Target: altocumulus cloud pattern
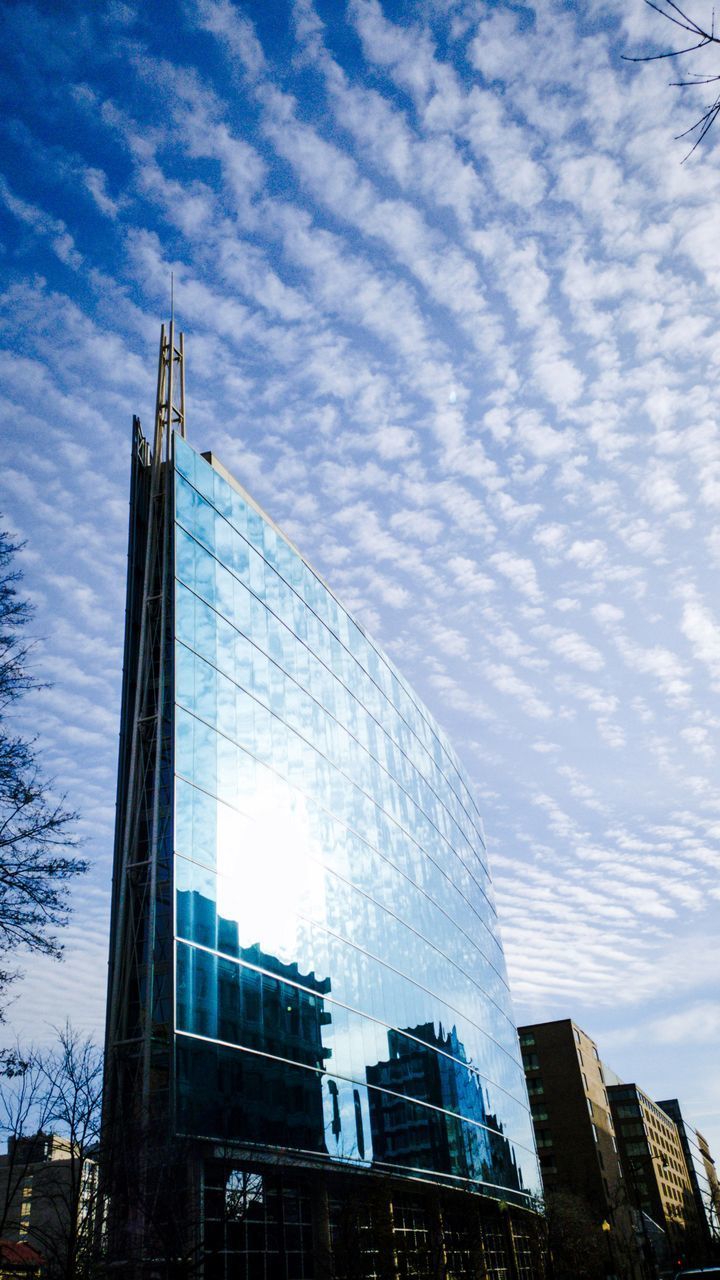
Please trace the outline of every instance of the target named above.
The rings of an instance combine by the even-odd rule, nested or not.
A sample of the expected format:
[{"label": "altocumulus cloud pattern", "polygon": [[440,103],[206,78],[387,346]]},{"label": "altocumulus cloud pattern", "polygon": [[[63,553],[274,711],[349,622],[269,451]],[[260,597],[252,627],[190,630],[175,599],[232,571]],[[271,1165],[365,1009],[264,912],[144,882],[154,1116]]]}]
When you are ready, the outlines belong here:
[{"label": "altocumulus cloud pattern", "polygon": [[601,1040],[617,1070],[661,1096],[685,1092],[712,1138],[712,1100],[704,1082],[720,1033],[716,992],[720,805],[716,783],[720,636],[717,591],[720,450],[716,420],[720,176],[714,139],[684,167],[673,135],[693,119],[693,103],[672,100],[662,68],[622,63],[621,53],[655,48],[667,35],[638,1],[589,6],[442,3],[189,0],[181,5],[9,5],[1,125],[6,169],[0,188],[5,521],[26,542],[25,579],[36,605],[42,674],[55,683],[31,709],[50,770],[82,811],[95,871],[80,893],[63,969],[31,966],[13,1021],[34,1029],[69,1012],[89,1025],[101,1024],[118,717],[130,414],[152,412],[158,317],[167,311],[170,273],[188,346],[189,437],[197,449],[211,446],[277,519],[391,655],[457,744],[477,784],[520,1021],[571,1015]]}]

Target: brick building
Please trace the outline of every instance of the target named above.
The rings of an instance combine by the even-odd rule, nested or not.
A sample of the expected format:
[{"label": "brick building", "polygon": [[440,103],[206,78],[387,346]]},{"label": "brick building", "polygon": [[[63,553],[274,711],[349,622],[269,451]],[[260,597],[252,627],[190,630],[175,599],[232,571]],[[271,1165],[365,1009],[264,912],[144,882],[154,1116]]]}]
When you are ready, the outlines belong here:
[{"label": "brick building", "polygon": [[618,1201],[618,1185],[622,1177],[602,1064],[594,1041],[569,1019],[518,1028],[545,1191],[568,1189],[581,1196],[592,1208],[600,1221],[611,1218]]}]

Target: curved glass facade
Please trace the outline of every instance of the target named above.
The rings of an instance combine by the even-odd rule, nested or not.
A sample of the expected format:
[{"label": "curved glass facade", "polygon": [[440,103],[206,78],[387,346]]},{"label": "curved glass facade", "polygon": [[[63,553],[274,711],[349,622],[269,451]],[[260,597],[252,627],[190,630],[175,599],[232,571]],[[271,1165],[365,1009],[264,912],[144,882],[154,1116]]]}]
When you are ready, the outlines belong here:
[{"label": "curved glass facade", "polygon": [[479,816],[461,767],[440,730],[404,680],[296,551],[239,487],[175,435],[175,639],[175,776],[176,1102],[178,1127],[184,1133],[274,1147],[472,1190],[525,1205],[540,1189],[532,1126]]}]

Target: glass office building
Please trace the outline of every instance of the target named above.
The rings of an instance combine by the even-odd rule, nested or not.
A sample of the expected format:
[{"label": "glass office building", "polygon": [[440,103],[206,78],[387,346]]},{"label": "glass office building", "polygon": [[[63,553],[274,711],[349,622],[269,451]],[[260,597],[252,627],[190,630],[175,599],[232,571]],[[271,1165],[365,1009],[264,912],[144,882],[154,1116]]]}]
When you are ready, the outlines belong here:
[{"label": "glass office building", "polygon": [[[447,739],[409,685],[288,540],[211,454],[197,454],[177,432],[169,436],[164,460],[153,459],[136,422],[108,1029],[107,1117],[133,1116],[138,1133],[191,1144],[205,1203],[200,1218],[207,1275],[272,1275],[272,1220],[289,1212],[296,1240],[281,1269],[287,1280],[316,1274],[319,1238],[337,1252],[343,1177],[355,1187],[386,1187],[392,1231],[422,1257],[429,1187],[450,1195],[458,1276],[471,1265],[459,1206],[472,1204],[484,1220],[486,1269],[514,1239],[518,1274],[531,1276],[526,1230],[506,1224],[532,1222],[540,1188],[532,1125],[480,819],[469,782]],[[368,1276],[379,1272],[370,1208],[356,1225]],[[228,1225],[228,1206],[240,1203],[242,1224]],[[407,1274],[424,1274],[416,1259]]]}]

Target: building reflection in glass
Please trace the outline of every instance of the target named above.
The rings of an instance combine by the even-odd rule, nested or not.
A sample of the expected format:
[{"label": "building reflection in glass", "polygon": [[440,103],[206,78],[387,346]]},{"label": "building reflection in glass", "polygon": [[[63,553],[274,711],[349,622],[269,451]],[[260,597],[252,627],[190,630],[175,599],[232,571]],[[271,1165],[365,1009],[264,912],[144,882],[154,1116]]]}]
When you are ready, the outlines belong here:
[{"label": "building reflection in glass", "polygon": [[[470,1068],[455,1027],[445,1034],[443,1027],[428,1023],[401,1031],[388,1031],[388,1059],[367,1067],[372,1142],[375,1159],[379,1162],[446,1172],[456,1177],[521,1190],[523,1182],[510,1145],[496,1116],[487,1111],[480,1079]],[[429,1105],[408,1106],[407,1098]]]},{"label": "building reflection in glass", "polygon": [[[356,1160],[449,1174],[453,1178],[522,1191],[523,1181],[512,1148],[496,1116],[489,1111],[479,1075],[473,1070],[454,1026],[448,1033],[431,1022],[403,1030],[387,1029],[388,1058],[365,1067],[366,1086],[327,1074],[333,1055],[333,1018],[328,1000],[332,983],[262,950],[258,944],[240,946],[237,921],[218,916],[215,902],[194,890],[177,894],[177,925],[179,937],[194,937],[195,946],[179,945],[177,974],[178,1030],[194,1037],[180,1042],[180,1104],[186,1123],[197,1124],[202,1115],[206,1131],[237,1141],[255,1142],[270,1132],[302,1149]],[[239,1056],[232,1046],[241,1047],[248,1052]]]},{"label": "building reflection in glass", "polygon": [[[194,891],[177,894],[177,923],[180,936],[193,936],[201,945],[177,947],[177,1030],[220,1043],[215,1046],[186,1041],[181,1045],[180,1101],[186,1115],[195,1113],[199,1103],[207,1117],[208,1131],[235,1141],[256,1141],[270,1129],[285,1142],[289,1136],[305,1150],[325,1152],[322,1070],[332,1051],[323,1044],[323,1030],[332,1021],[324,1000],[331,983],[263,951],[258,945],[239,946],[237,922],[218,916],[214,902]],[[215,946],[219,936],[227,958],[205,948]],[[239,1056],[230,1046],[242,1046],[248,1053]]]}]

